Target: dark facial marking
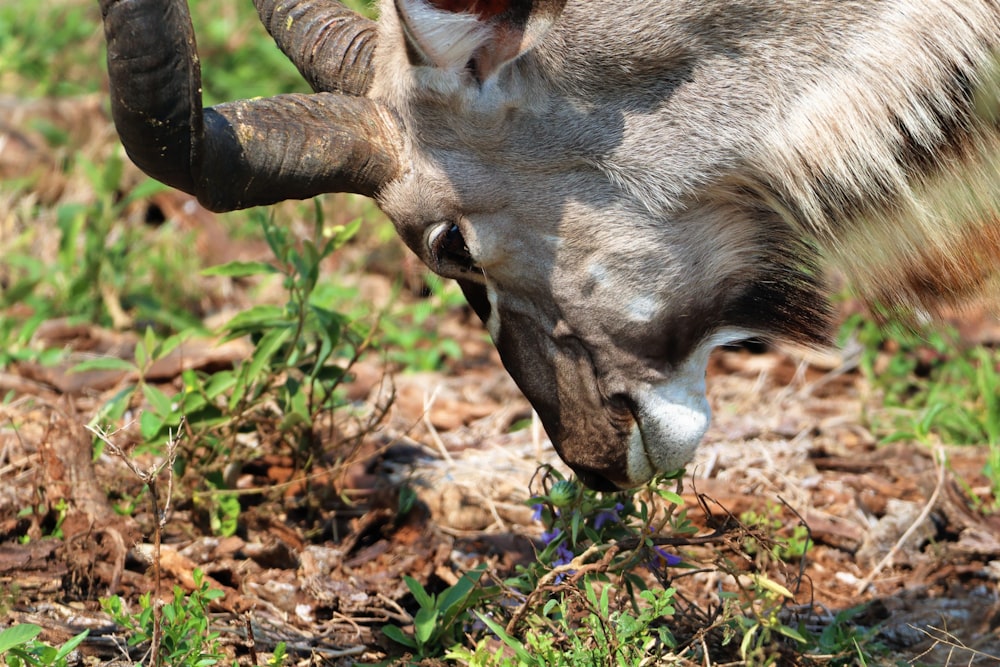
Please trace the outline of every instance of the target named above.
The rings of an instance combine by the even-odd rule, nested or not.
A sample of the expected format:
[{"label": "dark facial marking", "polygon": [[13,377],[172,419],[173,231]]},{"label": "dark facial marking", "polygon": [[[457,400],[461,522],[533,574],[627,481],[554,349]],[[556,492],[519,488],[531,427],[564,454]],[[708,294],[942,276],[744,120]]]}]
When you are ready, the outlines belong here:
[{"label": "dark facial marking", "polygon": [[491,313],[491,306],[488,299],[485,286],[479,283],[463,280],[457,280],[467,301],[477,315],[484,324],[489,320]]}]

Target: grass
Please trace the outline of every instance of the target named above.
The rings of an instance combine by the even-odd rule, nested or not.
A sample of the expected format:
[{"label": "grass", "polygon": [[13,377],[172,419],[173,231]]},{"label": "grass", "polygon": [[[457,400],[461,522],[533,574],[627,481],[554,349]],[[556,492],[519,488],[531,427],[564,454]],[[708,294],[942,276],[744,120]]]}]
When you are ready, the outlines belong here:
[{"label": "grass", "polygon": [[971,346],[961,342],[956,331],[937,325],[914,328],[908,324],[890,321],[879,324],[856,315],[845,322],[841,338],[854,337],[863,345],[861,368],[870,385],[879,395],[878,408],[867,415],[868,424],[881,442],[910,441],[930,446],[939,444],[985,446],[988,452],[987,461],[983,471],[990,484],[990,498],[974,499],[979,504],[1000,510],[1000,350],[984,346]]},{"label": "grass", "polygon": [[[49,366],[66,358],[67,350],[37,346],[33,336],[42,323],[60,316],[136,333],[133,359],[98,359],[77,366],[77,370],[127,370],[134,377],[96,411],[92,426],[123,425],[138,405],[139,455],[168,460],[173,493],[145,479],[143,490],[120,504],[126,514],[148,500],[158,517],[172,493],[187,495],[218,536],[232,535],[239,527],[242,504],[225,464],[254,456],[245,447],[247,433],[295,459],[302,470],[326,454],[329,413],[350,409],[341,387],[353,361],[372,347],[404,369],[435,369],[460,354],[455,343],[435,332],[433,321],[462,300],[454,286],[430,280],[431,299],[407,302],[397,298],[385,314],[357,308],[359,290],[332,280],[329,265],[348,247],[382,242],[391,228],[370,205],[335,197],[222,216],[232,234],[264,242],[272,256],[268,261],[230,262],[205,271],[190,258],[191,236],[170,225],[149,225],[143,214],[162,187],[149,180],[130,181],[119,150],[108,156],[56,151],[64,177],[89,195],[45,201],[34,194],[39,174],[0,183],[0,210],[11,223],[3,232],[4,256],[0,264],[0,368],[27,361]],[[793,605],[797,567],[813,545],[804,525],[785,532],[776,509],[748,514],[718,530],[739,545],[738,557],[754,561],[755,575],[747,578],[734,559],[702,546],[669,479],[632,494],[595,494],[547,469],[531,502],[542,536],[535,559],[507,578],[477,566],[443,590],[429,590],[415,579],[406,579],[412,617],[384,631],[403,661],[442,660],[471,665],[629,665],[672,658],[707,664],[725,657],[754,665],[779,664],[785,659],[849,665],[878,658],[882,651],[871,629],[857,625],[855,609],[824,617],[817,628],[814,612]],[[874,430],[885,440],[987,444],[993,510],[1000,495],[1000,358],[995,350],[962,348],[932,332],[908,337],[900,331],[853,319],[846,331],[867,344],[863,369],[888,409],[870,416]],[[102,47],[96,2],[66,1],[0,6],[0,88],[27,97],[97,94],[103,88]],[[305,89],[297,74],[266,36],[247,2],[209,0],[193,3],[208,102]],[[207,609],[216,595],[196,574],[194,592],[160,591],[132,602],[112,595],[104,608],[133,643],[160,648],[154,660],[166,665],[226,662]],[[251,357],[232,368],[184,372],[182,386],[171,392],[146,380],[149,369],[188,338],[209,334],[254,341]],[[0,632],[0,653],[9,665],[63,664],[83,636],[56,648],[38,641],[35,627],[21,625]],[[206,279],[221,284],[251,283],[274,296],[215,328],[207,326]],[[716,609],[698,609],[680,597],[672,582],[699,567],[713,568],[731,584]],[[57,127],[41,128],[53,150],[72,143]],[[185,432],[184,444],[167,453],[177,431]],[[344,462],[352,455],[349,448],[335,452]],[[280,651],[269,664],[282,664]]]}]

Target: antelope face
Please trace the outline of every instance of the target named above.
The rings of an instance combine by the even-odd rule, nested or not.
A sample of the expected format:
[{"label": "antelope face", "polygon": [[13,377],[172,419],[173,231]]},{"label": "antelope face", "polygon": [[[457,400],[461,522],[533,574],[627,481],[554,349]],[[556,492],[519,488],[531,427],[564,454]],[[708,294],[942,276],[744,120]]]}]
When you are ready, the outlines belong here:
[{"label": "antelope face", "polygon": [[385,189],[380,202],[412,249],[437,273],[456,279],[493,338],[505,366],[538,413],[560,456],[594,489],[636,486],[659,472],[684,467],[708,426],[709,408],[705,398],[704,371],[710,347],[728,334],[705,322],[691,329],[686,316],[695,308],[684,291],[684,265],[661,230],[646,225],[640,212],[627,210],[599,171],[572,169],[556,174],[498,166],[445,154]]},{"label": "antelope face", "polygon": [[689,462],[710,421],[710,409],[705,394],[705,371],[709,353],[716,345],[772,332],[756,323],[763,317],[780,323],[789,300],[763,277],[767,271],[746,263],[761,251],[741,225],[716,225],[712,234],[689,235],[695,223],[653,224],[649,214],[630,205],[599,170],[570,169],[563,173],[503,168],[482,156],[480,161],[431,152],[417,169],[385,189],[379,201],[409,245],[436,273],[458,280],[468,300],[487,327],[510,374],[536,410],[562,459],[591,487],[605,490],[639,485],[658,473],[682,468]]},{"label": "antelope face", "polygon": [[[630,183],[643,181],[643,171],[627,172],[628,155],[643,143],[644,128],[632,128],[627,109],[634,101],[588,106],[553,82],[559,73],[546,71],[545,51],[523,47],[553,29],[548,39],[561,40],[553,21],[563,9],[561,3],[535,3],[536,12],[501,32],[489,18],[466,12],[455,16],[419,0],[400,0],[383,8],[381,45],[403,38],[407,44],[380,52],[373,95],[402,118],[408,168],[376,195],[380,207],[393,219],[402,238],[434,272],[456,280],[491,334],[506,367],[539,416],[560,456],[591,487],[604,490],[640,485],[658,473],[685,467],[711,421],[704,376],[710,351],[719,344],[774,332],[786,325],[790,301],[804,295],[773,278],[787,232],[761,233],[761,223],[715,202],[680,202],[670,211]],[[449,23],[448,40],[435,41],[442,21]],[[504,40],[519,29],[518,50]]]}]

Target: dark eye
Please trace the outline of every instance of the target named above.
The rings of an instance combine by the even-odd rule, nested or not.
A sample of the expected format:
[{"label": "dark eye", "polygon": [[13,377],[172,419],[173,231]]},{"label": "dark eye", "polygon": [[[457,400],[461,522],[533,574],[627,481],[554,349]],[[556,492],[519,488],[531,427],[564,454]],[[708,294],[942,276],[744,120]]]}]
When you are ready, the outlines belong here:
[{"label": "dark eye", "polygon": [[444,266],[456,267],[463,271],[470,271],[475,269],[475,263],[459,227],[453,223],[445,223],[433,229],[429,234],[428,245],[432,257],[439,266]]}]

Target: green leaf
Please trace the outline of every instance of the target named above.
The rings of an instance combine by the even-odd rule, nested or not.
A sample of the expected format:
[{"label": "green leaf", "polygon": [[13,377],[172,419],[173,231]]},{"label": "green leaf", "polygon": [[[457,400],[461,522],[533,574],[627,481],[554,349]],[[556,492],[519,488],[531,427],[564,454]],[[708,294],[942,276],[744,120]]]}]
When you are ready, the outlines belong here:
[{"label": "green leaf", "polygon": [[309,407],[306,392],[301,389],[300,383],[294,382],[290,377],[286,384],[290,398],[287,402],[286,406],[286,413],[281,425],[281,429],[288,429],[303,425],[312,425],[312,417],[309,412]]},{"label": "green leaf", "polygon": [[476,584],[485,571],[485,564],[480,566],[462,575],[458,582],[444,591],[439,597],[438,602],[438,607],[447,613],[453,607],[461,604],[469,595],[474,589]]},{"label": "green leaf", "polygon": [[575,551],[578,545],[579,535],[583,522],[583,517],[581,512],[574,512],[571,521],[571,548]]},{"label": "green leaf", "polygon": [[557,598],[550,598],[546,603],[543,608],[542,612],[542,616],[547,617],[551,615],[553,610],[559,606],[560,602]]},{"label": "green leaf", "polygon": [[208,276],[245,277],[255,275],[269,275],[279,273],[279,270],[271,264],[265,262],[255,261],[233,261],[228,263],[211,267],[201,271],[201,275]]},{"label": "green leaf", "polygon": [[142,384],[142,393],[157,415],[165,420],[168,417],[174,414],[175,410],[173,400],[160,390],[150,385]]},{"label": "green leaf", "polygon": [[132,362],[127,361],[116,357],[102,357],[83,361],[73,366],[70,370],[71,373],[79,373],[91,371],[122,371],[131,372],[136,370],[136,365]]},{"label": "green leaf", "polygon": [[236,375],[228,401],[228,409],[231,411],[236,409],[246,394],[251,382],[248,378],[248,365],[244,364],[239,368],[238,375]]},{"label": "green leaf", "polygon": [[181,411],[184,415],[188,416],[203,408],[207,405],[207,400],[203,394],[195,392],[187,392],[184,396],[181,405]]},{"label": "green leaf", "polygon": [[143,181],[133,188],[129,194],[123,199],[122,204],[126,205],[134,201],[147,198],[157,193],[169,190],[169,187],[159,182],[152,179],[148,179]]},{"label": "green leaf", "polygon": [[414,636],[419,646],[424,646],[431,640],[437,627],[440,614],[439,610],[429,607],[422,607],[417,613],[414,618]]},{"label": "green leaf", "polygon": [[658,491],[659,495],[666,501],[672,504],[680,506],[684,504],[684,500],[680,495],[675,492],[663,489]]},{"label": "green leaf", "polygon": [[432,608],[436,607],[434,598],[430,595],[426,591],[419,581],[408,575],[404,577],[404,581],[418,603],[423,608]]},{"label": "green leaf", "polygon": [[[143,372],[148,369],[149,361],[150,361],[149,352],[150,348],[148,348],[145,341],[141,340],[137,342],[134,351],[134,360],[135,366]],[[151,332],[151,328],[147,328],[147,332]]]},{"label": "green leaf", "polygon": [[263,336],[257,344],[255,351],[247,367],[246,376],[248,383],[256,381],[262,371],[270,362],[272,358],[292,335],[293,331],[289,328],[272,330]]},{"label": "green leaf", "polygon": [[796,629],[790,627],[780,623],[776,628],[779,633],[800,643],[805,644],[808,642],[807,638],[800,632]]},{"label": "green leaf", "polygon": [[361,218],[357,218],[346,225],[340,226],[335,226],[323,232],[330,239],[324,247],[322,254],[325,256],[334,250],[340,247],[354,236],[360,228],[363,222]]},{"label": "green leaf", "polygon": [[83,631],[70,639],[60,647],[56,654],[53,663],[65,659],[89,634],[89,629]]},{"label": "green leaf", "polygon": [[740,654],[745,660],[755,637],[760,627],[761,626],[756,623],[748,628],[743,637],[740,644]]},{"label": "green leaf", "polygon": [[283,308],[272,305],[258,305],[238,314],[228,321],[223,328],[230,332],[228,338],[236,337],[252,331],[260,331],[271,328],[277,325],[287,325]]},{"label": "green leaf", "polygon": [[0,655],[16,646],[20,646],[31,641],[40,634],[42,629],[40,626],[32,624],[19,624],[8,628],[0,632]]},{"label": "green leaf", "polygon": [[34,665],[43,666],[53,665],[55,662],[55,658],[57,651],[54,647],[44,644],[39,643],[31,647],[29,662]]},{"label": "green leaf", "polygon": [[154,349],[154,358],[161,359],[168,355],[189,338],[192,333],[189,329],[173,335],[158,343]]},{"label": "green leaf", "polygon": [[315,285],[318,278],[319,258],[318,252],[314,244],[308,240],[302,241],[302,253],[293,252],[291,255],[292,262],[299,276],[297,283],[306,293],[310,292]]},{"label": "green leaf", "polygon": [[131,398],[136,388],[134,384],[125,387],[118,392],[102,406],[98,412],[90,422],[90,426],[102,426],[108,421],[117,422],[122,419],[131,402]]},{"label": "green leaf", "polygon": [[751,577],[758,588],[788,599],[793,599],[794,595],[784,586],[774,581],[763,574],[751,574]]},{"label": "green leaf", "polygon": [[33,276],[19,280],[4,290],[0,291],[0,304],[7,306],[20,302],[33,292],[35,288],[42,280],[42,276]]},{"label": "green leaf", "polygon": [[417,649],[417,644],[415,640],[404,633],[399,627],[392,625],[387,625],[382,628],[383,634],[391,640],[402,645],[412,649]]},{"label": "green leaf", "polygon": [[205,394],[209,399],[213,399],[232,388],[238,382],[237,373],[227,370],[214,373],[206,383],[204,387]]},{"label": "green leaf", "polygon": [[140,432],[144,439],[148,441],[152,440],[158,436],[165,425],[165,420],[151,411],[144,411],[139,417]]},{"label": "green leaf", "polygon": [[501,639],[505,644],[511,648],[522,662],[528,665],[538,664],[538,661],[527,651],[522,643],[509,635],[501,625],[492,619],[478,612],[476,614],[483,623]]}]

